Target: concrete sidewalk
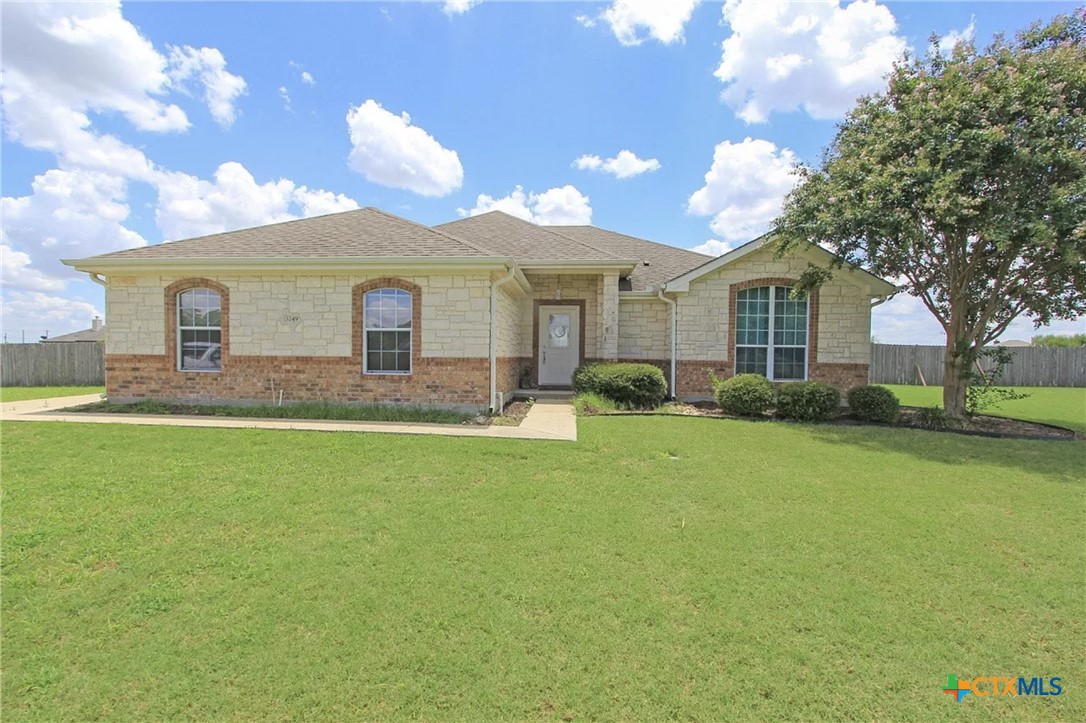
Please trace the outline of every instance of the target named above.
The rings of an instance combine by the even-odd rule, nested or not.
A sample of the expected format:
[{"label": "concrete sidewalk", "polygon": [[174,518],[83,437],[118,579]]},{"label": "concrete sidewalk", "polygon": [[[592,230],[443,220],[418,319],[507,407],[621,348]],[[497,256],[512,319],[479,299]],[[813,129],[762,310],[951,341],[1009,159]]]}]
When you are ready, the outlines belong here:
[{"label": "concrete sidewalk", "polygon": [[391,422],[333,421],[296,419],[242,418],[180,415],[100,414],[64,412],[66,408],[102,401],[100,394],[30,400],[0,404],[0,420],[12,421],[61,422],[163,426],[307,430],[333,432],[359,432],[405,434],[427,434],[447,436],[572,441],[577,440],[576,419],[572,405],[567,402],[541,401],[534,404],[519,427],[457,425]]}]

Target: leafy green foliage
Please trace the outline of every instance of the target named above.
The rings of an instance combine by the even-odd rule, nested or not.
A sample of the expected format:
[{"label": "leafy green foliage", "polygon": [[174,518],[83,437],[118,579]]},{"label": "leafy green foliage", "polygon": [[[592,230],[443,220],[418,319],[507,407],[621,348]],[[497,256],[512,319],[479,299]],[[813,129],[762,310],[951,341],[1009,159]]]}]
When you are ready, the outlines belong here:
[{"label": "leafy green foliage", "polygon": [[787,419],[812,422],[823,421],[834,418],[838,414],[840,405],[840,391],[824,382],[814,381],[783,384],[779,389],[776,408],[778,416]]},{"label": "leafy green foliage", "polygon": [[[999,39],[982,51],[963,42],[947,57],[933,45],[923,57],[903,59],[890,75],[887,92],[862,98],[841,125],[819,168],[802,168],[802,183],[790,194],[775,228],[781,253],[797,245],[821,243],[838,254],[830,269],[862,265],[885,278],[901,278],[904,290],[921,299],[947,332],[945,404],[952,417],[964,412],[967,371],[981,351],[1021,315],[1029,314],[1038,325],[1086,313],[1086,156],[1086,14],[1081,9],[1020,34],[1015,42]],[[809,285],[820,283],[813,271],[800,280]]]},{"label": "leafy green foliage", "polygon": [[1032,337],[1031,342],[1033,346],[1042,347],[1073,348],[1086,347],[1086,334],[1061,335],[1055,334],[1049,334],[1047,335],[1036,335]]},{"label": "leafy green foliage", "polygon": [[667,382],[661,370],[656,366],[640,363],[588,363],[577,368],[573,375],[573,389],[579,393],[593,393],[611,400],[620,407],[632,409],[651,409],[660,405],[667,396]]},{"label": "leafy green foliage", "polygon": [[975,415],[1004,402],[1025,398],[1029,396],[1009,388],[995,386],[996,381],[1013,361],[1010,349],[999,347],[989,347],[982,352],[982,357],[988,364],[978,369],[976,364],[970,367],[968,377],[969,382],[966,394],[966,410],[968,414]]},{"label": "leafy green foliage", "polygon": [[591,415],[603,412],[612,412],[618,410],[618,405],[612,400],[592,392],[585,392],[576,395],[573,400],[573,404],[576,411],[579,415]]},{"label": "leafy green foliage", "polygon": [[176,414],[206,416],[357,421],[382,421],[459,424],[468,422],[474,415],[454,410],[412,405],[372,404],[340,404],[325,402],[300,402],[281,405],[210,405],[174,404],[153,400],[146,400],[134,403],[112,403],[107,401],[86,405],[68,410],[73,412],[130,414]]},{"label": "leafy green foliage", "polygon": [[896,395],[889,389],[883,386],[875,385],[867,385],[854,388],[848,392],[847,399],[849,407],[853,415],[859,419],[865,421],[884,423],[894,423],[900,414],[900,403]]},{"label": "leafy green foliage", "polygon": [[763,376],[756,374],[739,374],[723,380],[711,375],[715,400],[726,413],[742,416],[757,416],[762,414],[772,406],[775,400],[775,392],[772,384]]}]

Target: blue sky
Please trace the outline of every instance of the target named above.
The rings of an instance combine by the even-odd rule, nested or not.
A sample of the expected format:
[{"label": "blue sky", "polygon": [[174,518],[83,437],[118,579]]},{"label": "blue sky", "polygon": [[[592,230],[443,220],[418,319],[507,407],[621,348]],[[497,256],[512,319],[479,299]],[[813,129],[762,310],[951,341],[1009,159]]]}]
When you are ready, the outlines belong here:
[{"label": "blue sky", "polygon": [[[881,88],[883,73],[904,48],[923,49],[930,34],[988,40],[1075,7],[1070,3],[890,3],[641,2],[622,0],[609,3],[219,3],[4,4],[3,9],[3,330],[11,341],[83,328],[104,308],[102,290],[59,264],[58,259],[371,204],[429,225],[497,207],[539,222],[582,222],[717,254],[762,232],[793,181],[792,162],[814,163],[855,96]],[[876,309],[873,332],[882,342],[943,343],[938,325],[914,298],[902,297]],[[1025,320],[1009,330],[1006,339],[1035,334]],[[1082,332],[1082,320],[1055,325],[1051,332]]]}]

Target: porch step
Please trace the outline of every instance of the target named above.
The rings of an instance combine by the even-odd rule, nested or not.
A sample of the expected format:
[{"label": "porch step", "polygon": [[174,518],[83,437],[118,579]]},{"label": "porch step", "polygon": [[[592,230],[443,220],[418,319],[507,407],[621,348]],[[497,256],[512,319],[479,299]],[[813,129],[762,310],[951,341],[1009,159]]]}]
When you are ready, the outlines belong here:
[{"label": "porch step", "polygon": [[531,389],[518,389],[513,394],[513,399],[522,399],[533,398],[537,400],[555,400],[564,401],[571,400],[575,394],[570,390],[553,390]]}]

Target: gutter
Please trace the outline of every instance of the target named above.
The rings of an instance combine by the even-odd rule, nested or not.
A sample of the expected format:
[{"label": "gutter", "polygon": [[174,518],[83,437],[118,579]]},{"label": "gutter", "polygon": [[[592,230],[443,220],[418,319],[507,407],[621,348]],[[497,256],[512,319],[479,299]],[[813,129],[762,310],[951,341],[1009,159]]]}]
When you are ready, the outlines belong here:
[{"label": "gutter", "polygon": [[497,370],[497,303],[499,288],[503,285],[517,276],[518,268],[512,265],[507,268],[507,273],[502,277],[492,281],[490,292],[490,332],[489,355],[489,400],[491,413],[500,413],[498,398],[496,374]]},{"label": "gutter", "polygon": [[669,305],[670,311],[671,332],[670,337],[670,387],[671,397],[673,400],[677,398],[676,391],[677,340],[677,302],[669,298],[664,295],[664,288],[660,287],[657,293],[657,297]]},{"label": "gutter", "polygon": [[237,271],[246,270],[260,271],[270,269],[320,271],[343,271],[352,269],[385,268],[432,268],[446,270],[454,268],[474,269],[487,268],[498,268],[507,269],[513,262],[511,258],[490,256],[459,257],[280,257],[183,257],[161,258],[107,258],[63,259],[61,263],[88,273],[123,273],[130,270],[146,270],[153,271],[176,270],[208,272],[221,269]]}]

